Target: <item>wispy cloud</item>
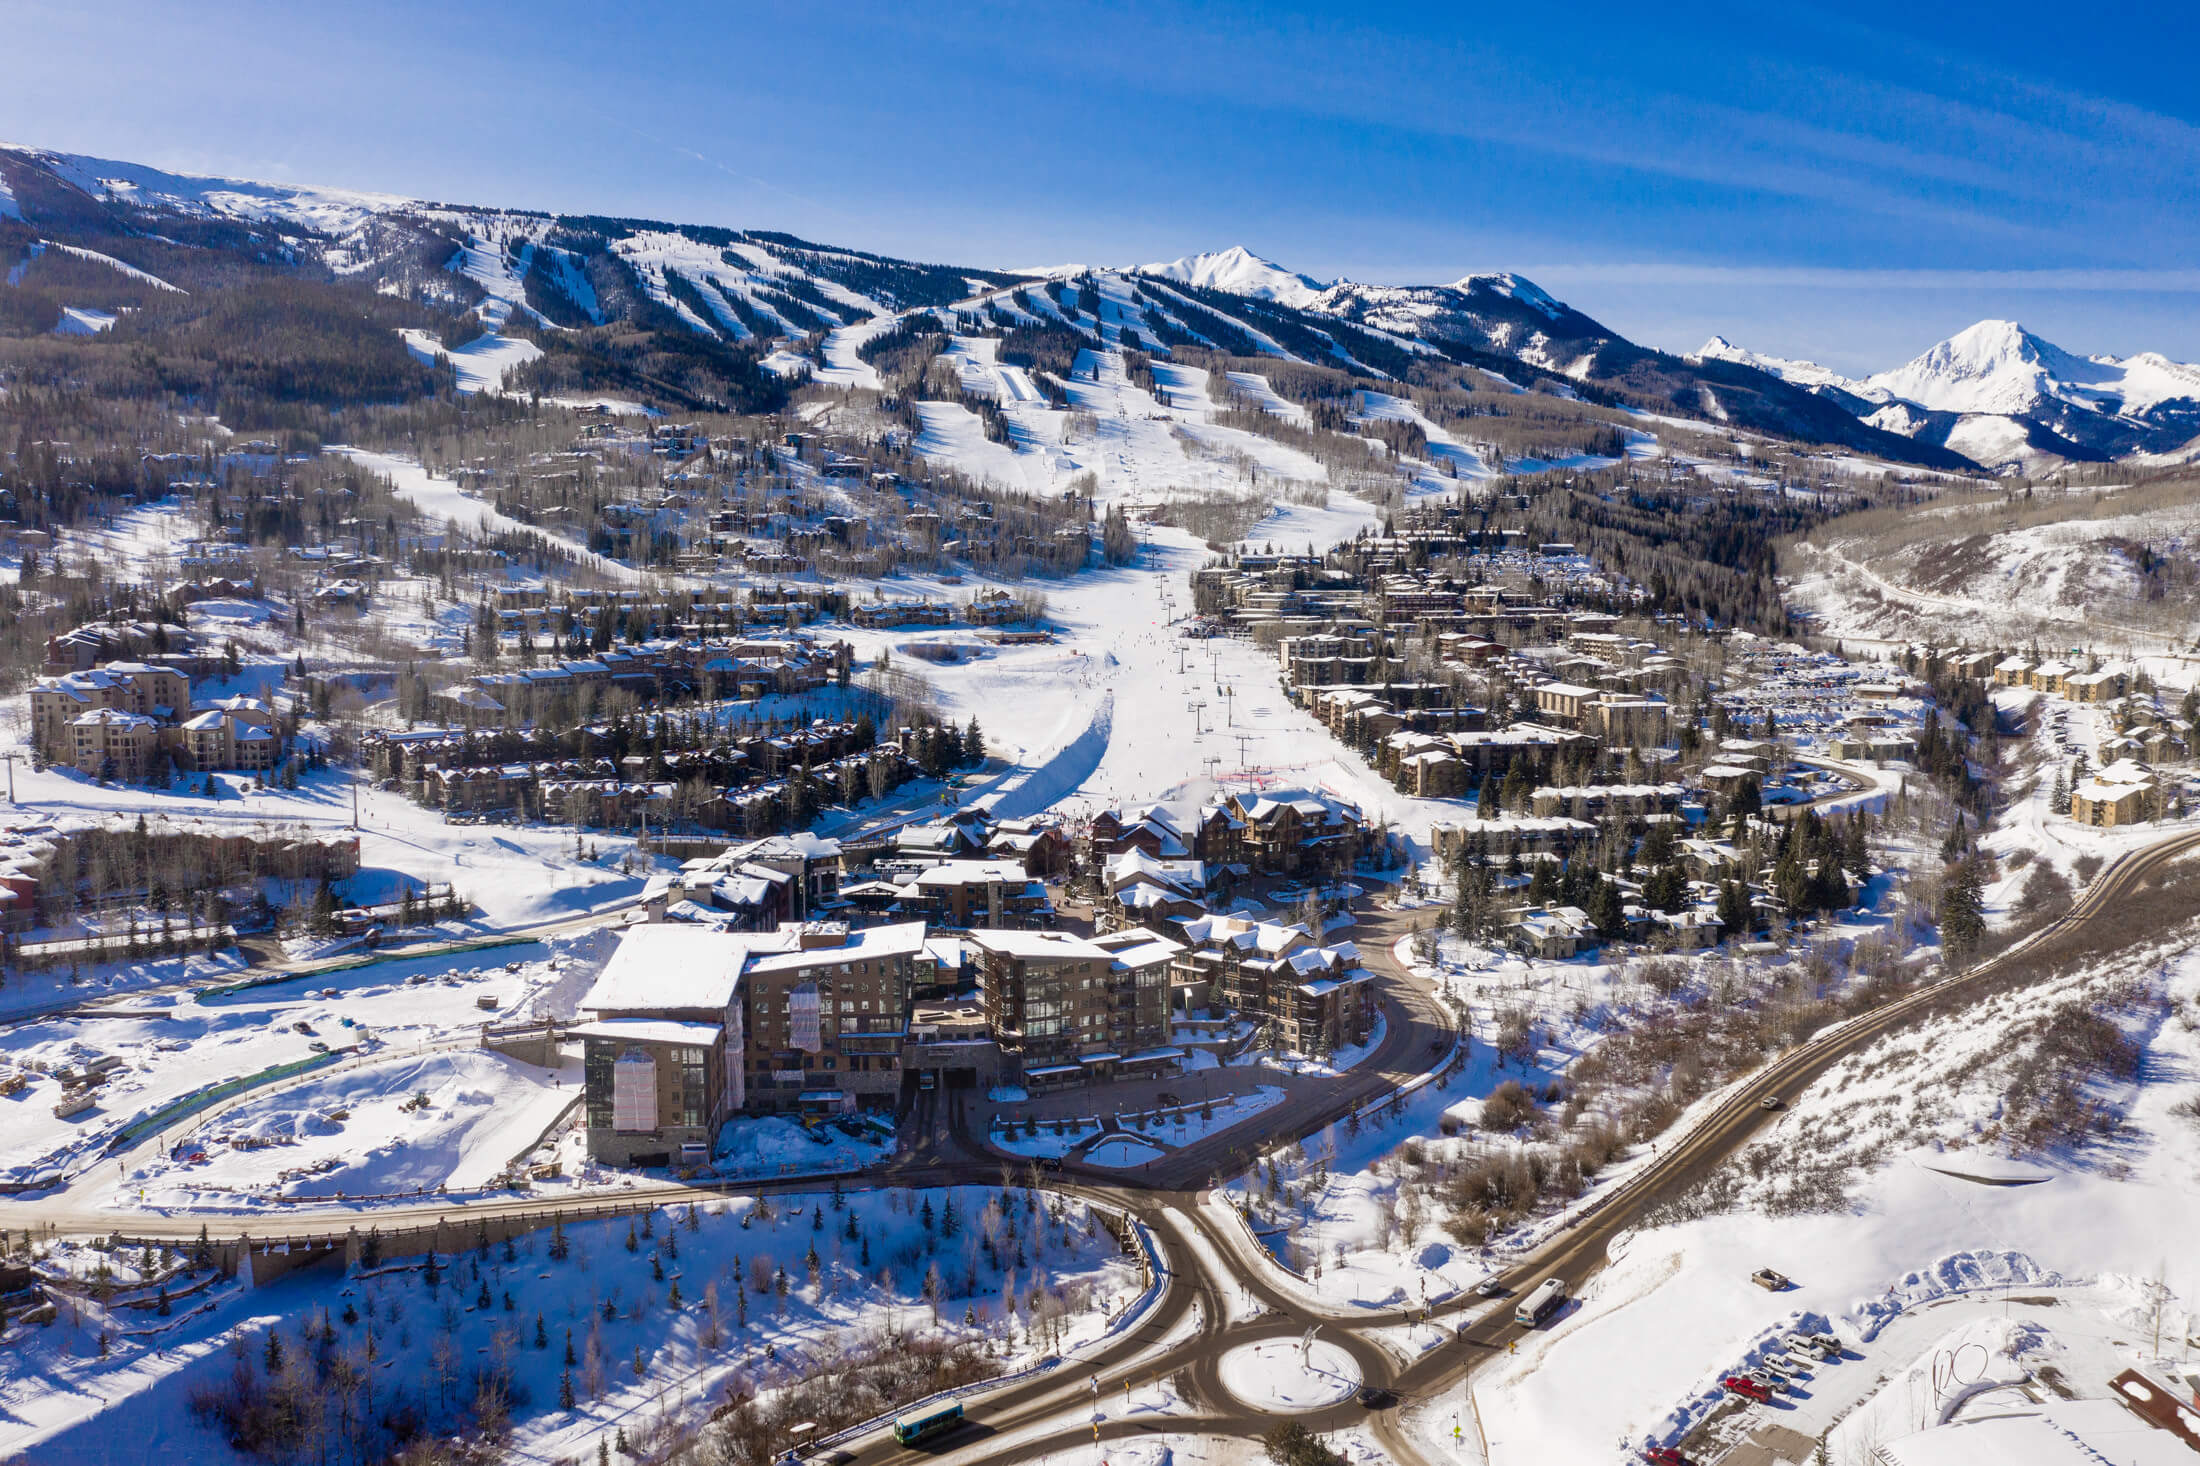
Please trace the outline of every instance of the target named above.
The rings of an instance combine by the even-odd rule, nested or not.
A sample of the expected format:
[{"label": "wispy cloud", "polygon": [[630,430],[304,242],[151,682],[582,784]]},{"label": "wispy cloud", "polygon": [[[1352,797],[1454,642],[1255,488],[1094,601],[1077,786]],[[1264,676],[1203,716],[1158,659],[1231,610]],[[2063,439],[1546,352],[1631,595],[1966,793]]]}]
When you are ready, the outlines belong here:
[{"label": "wispy cloud", "polygon": [[[2200,269],[2059,268],[2020,270],[1932,269],[1859,269],[1690,264],[1663,262],[1607,262],[1599,263],[1553,263],[1526,267],[1523,273],[1583,283],[1641,286],[1719,286],[1830,290],[1960,290],[2200,294]],[[1425,270],[1419,278],[1435,278]]]}]

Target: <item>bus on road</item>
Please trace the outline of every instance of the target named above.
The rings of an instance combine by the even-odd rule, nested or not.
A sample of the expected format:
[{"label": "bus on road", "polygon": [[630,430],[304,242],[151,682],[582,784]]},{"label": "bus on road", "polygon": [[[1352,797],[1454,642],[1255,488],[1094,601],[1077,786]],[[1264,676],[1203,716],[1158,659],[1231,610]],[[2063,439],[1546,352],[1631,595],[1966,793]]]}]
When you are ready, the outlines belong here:
[{"label": "bus on road", "polygon": [[1564,1303],[1567,1297],[1567,1288],[1563,1279],[1551,1278],[1538,1285],[1516,1308],[1515,1322],[1524,1327],[1535,1327]]},{"label": "bus on road", "polygon": [[954,1429],[963,1421],[963,1409],[959,1400],[930,1406],[895,1417],[892,1428],[895,1438],[901,1445],[911,1445]]}]

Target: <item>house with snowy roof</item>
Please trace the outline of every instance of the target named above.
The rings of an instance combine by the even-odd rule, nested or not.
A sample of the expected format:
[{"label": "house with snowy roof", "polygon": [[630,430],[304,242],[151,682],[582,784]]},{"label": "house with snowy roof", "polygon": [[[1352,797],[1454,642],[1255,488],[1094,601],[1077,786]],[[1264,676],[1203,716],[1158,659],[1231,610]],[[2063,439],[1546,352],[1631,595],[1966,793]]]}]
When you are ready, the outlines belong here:
[{"label": "house with snowy roof", "polygon": [[1306,790],[1280,789],[1230,796],[1231,811],[1243,822],[1242,842],[1245,862],[1254,874],[1300,878],[1329,878],[1347,873],[1362,855],[1367,827],[1358,807],[1332,795]]},{"label": "house with snowy roof", "polygon": [[1371,1030],[1375,1009],[1371,975],[1361,966],[1356,948],[1349,941],[1326,946],[1303,925],[1265,922],[1212,914],[1183,924],[1184,951],[1172,962],[1171,984],[1195,1007],[1200,995],[1254,1021],[1273,1024],[1280,1044],[1302,1053],[1314,1053],[1362,1042]]}]

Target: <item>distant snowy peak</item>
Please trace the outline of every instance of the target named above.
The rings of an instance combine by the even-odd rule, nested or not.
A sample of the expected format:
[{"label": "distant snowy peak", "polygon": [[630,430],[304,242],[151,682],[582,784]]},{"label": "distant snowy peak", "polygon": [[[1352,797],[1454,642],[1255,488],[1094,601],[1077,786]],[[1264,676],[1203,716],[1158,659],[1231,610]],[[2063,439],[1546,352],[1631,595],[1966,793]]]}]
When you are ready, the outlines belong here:
[{"label": "distant snowy peak", "polygon": [[416,202],[399,196],[355,190],[178,174],[144,165],[0,142],[0,150],[33,161],[58,178],[100,202],[147,208],[163,208],[185,214],[272,222],[339,236],[359,227],[376,214],[420,207]]},{"label": "distant snowy peak", "polygon": [[2012,321],[1987,319],[1938,344],[1903,366],[1868,379],[1892,394],[1936,411],[2004,415],[2028,413],[2044,398],[2076,399],[2072,392],[2087,399],[2079,404],[2097,408],[2097,390],[2088,384],[2120,373],[2120,364],[2090,362],[2049,343]]},{"label": "distant snowy peak", "polygon": [[2034,469],[2059,457],[2101,461],[2176,451],[2200,429],[2200,368],[2151,352],[2120,359],[2109,355],[2081,357],[2007,319],[1978,322],[1897,368],[1856,381],[1815,363],[1753,353],[1715,335],[1695,358],[1749,366],[1838,403],[1875,428],[1959,451],[1989,469]]},{"label": "distant snowy peak", "polygon": [[1472,295],[1479,290],[1488,290],[1535,309],[1553,320],[1559,319],[1569,308],[1525,278],[1509,272],[1469,274],[1452,283],[1449,288]]},{"label": "distant snowy peak", "polygon": [[1138,266],[1136,272],[1188,285],[1277,302],[1300,310],[1308,307],[1327,287],[1309,277],[1289,271],[1237,245],[1225,250],[1187,256],[1168,262]]},{"label": "distant snowy peak", "polygon": [[1722,361],[1750,367],[1777,377],[1793,385],[1824,395],[1846,394],[1863,402],[1883,405],[1893,400],[1895,395],[1882,387],[1847,377],[1821,364],[1804,359],[1793,359],[1759,353],[1737,346],[1722,336],[1714,335],[1694,354],[1698,361]]}]

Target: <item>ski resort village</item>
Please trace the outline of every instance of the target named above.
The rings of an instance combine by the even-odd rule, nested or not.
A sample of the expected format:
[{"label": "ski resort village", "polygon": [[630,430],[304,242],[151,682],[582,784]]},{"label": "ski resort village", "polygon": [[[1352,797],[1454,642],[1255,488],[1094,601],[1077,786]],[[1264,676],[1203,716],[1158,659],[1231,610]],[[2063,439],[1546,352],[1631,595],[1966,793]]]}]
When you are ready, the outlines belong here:
[{"label": "ski resort village", "polygon": [[[1696,357],[1649,351],[1511,273],[1422,287],[1318,283],[1238,250],[1143,265],[1012,272],[917,263],[777,233],[481,208],[223,179],[19,147],[0,166],[0,1461],[298,1463],[1557,1463],[2200,1466],[2200,694],[2191,391],[2109,411],[2056,347],[1983,329],[1869,383],[1717,343]],[[2049,386],[1974,404],[1946,384],[1984,370]]]}]

